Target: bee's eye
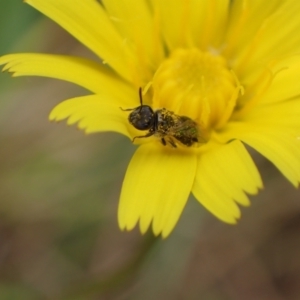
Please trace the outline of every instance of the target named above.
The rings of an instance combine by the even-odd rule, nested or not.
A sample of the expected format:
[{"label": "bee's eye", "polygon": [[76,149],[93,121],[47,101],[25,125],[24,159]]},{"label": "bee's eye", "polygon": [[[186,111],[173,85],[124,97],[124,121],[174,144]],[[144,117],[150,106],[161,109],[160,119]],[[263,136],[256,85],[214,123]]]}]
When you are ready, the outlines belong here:
[{"label": "bee's eye", "polygon": [[129,121],[136,129],[141,130],[146,130],[150,129],[153,125],[154,119],[154,113],[151,107],[146,105],[143,105],[138,107],[131,112],[129,116]]}]

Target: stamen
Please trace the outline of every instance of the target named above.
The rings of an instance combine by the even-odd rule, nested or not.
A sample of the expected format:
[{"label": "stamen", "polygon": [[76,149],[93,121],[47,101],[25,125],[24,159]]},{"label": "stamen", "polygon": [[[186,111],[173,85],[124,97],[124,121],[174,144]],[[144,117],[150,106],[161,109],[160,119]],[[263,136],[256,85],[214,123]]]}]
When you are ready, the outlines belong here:
[{"label": "stamen", "polygon": [[237,99],[243,90],[243,89],[236,76],[227,66],[226,60],[222,56],[208,52],[203,52],[195,48],[189,49],[177,49],[159,67],[153,79],[153,108],[165,108],[179,115],[187,116],[208,130],[221,128],[231,116],[236,104]]},{"label": "stamen", "polygon": [[219,121],[216,126],[216,129],[222,128],[224,126],[231,116],[236,106],[237,100],[239,96],[244,94],[244,88],[240,83],[236,75],[232,69],[231,71],[233,76],[236,82],[236,87],[235,91],[232,95],[231,99],[228,102],[227,106],[224,111],[223,115]]}]

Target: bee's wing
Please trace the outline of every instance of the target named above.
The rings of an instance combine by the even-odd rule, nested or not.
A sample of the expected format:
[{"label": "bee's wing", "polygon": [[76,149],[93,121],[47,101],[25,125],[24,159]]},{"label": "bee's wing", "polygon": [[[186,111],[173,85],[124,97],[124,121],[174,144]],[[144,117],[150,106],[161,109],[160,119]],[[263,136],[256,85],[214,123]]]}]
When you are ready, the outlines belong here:
[{"label": "bee's wing", "polygon": [[179,132],[183,132],[186,135],[191,136],[197,138],[199,143],[203,143],[207,142],[204,137],[202,133],[203,131],[199,125],[196,122],[189,118],[185,118],[181,117],[176,123],[175,125],[171,127],[168,131],[168,135],[172,136],[176,136]]}]

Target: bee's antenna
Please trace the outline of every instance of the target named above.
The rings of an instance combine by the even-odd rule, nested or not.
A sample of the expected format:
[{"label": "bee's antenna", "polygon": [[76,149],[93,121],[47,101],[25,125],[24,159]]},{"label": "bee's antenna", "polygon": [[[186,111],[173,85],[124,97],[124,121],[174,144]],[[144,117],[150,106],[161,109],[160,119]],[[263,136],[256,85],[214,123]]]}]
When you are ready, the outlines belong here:
[{"label": "bee's antenna", "polygon": [[141,106],[143,106],[143,102],[142,93],[142,89],[140,86],[139,91],[139,95]]}]

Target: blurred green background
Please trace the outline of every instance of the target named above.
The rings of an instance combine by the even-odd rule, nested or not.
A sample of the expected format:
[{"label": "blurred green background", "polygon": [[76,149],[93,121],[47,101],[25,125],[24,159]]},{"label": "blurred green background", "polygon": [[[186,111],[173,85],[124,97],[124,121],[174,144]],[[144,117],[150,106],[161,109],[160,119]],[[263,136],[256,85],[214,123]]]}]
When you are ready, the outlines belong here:
[{"label": "blurred green background", "polygon": [[[68,127],[63,122],[56,124],[48,122],[48,113],[60,101],[76,96],[86,94],[85,90],[68,83],[50,79],[27,77],[12,79],[9,74],[4,73],[0,75],[0,289],[0,300],[47,299],[193,299],[215,300],[236,299],[300,299],[300,193],[287,182],[270,163],[257,154],[253,154],[263,176],[265,188],[258,196],[252,198],[252,207],[243,210],[243,216],[237,227],[223,224],[208,213],[191,197],[178,225],[170,237],[165,240],[153,237],[151,233],[141,236],[137,229],[131,232],[120,232],[117,225],[117,207],[123,176],[135,147],[124,137],[111,133],[87,135],[77,130],[76,126]],[[68,54],[92,57],[91,53],[55,24],[19,0],[1,0],[0,5],[0,55],[15,52],[42,52]]]}]

